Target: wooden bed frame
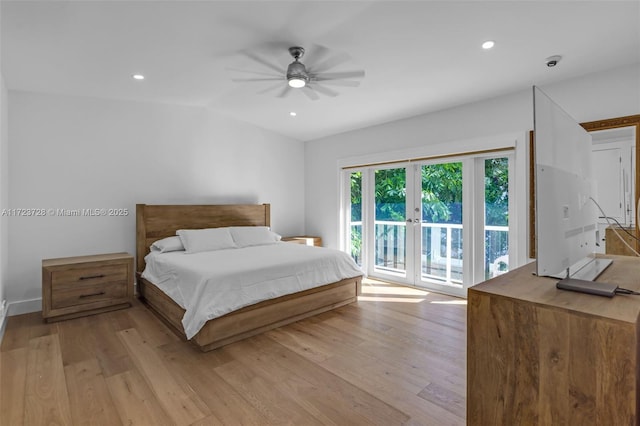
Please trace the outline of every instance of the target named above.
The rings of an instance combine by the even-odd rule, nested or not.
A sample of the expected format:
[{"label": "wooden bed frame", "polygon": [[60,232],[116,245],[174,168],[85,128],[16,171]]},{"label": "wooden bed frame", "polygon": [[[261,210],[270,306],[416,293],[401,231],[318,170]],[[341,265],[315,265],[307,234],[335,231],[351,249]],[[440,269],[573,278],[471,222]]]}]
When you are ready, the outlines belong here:
[{"label": "wooden bed frame", "polygon": [[[156,205],[136,204],[136,272],[139,298],[179,335],[186,340],[186,336],[181,321],[186,311],[154,285],[140,276],[145,265],[144,257],[149,253],[151,244],[155,241],[175,234],[177,229],[195,229],[234,226],[270,226],[270,205]],[[270,300],[246,307],[209,321],[190,341],[203,351],[208,351],[222,346],[356,301],[361,289],[361,276],[359,276]]]}]

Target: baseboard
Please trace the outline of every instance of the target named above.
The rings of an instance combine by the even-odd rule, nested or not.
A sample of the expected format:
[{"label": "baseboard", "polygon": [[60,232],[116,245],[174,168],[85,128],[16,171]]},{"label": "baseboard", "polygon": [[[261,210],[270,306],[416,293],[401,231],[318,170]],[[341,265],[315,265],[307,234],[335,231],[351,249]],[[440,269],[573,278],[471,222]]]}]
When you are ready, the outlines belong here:
[{"label": "baseboard", "polygon": [[8,308],[6,302],[6,300],[3,300],[0,305],[0,345],[1,345],[4,334],[4,333],[6,326],[6,319],[8,316]]},{"label": "baseboard", "polygon": [[42,299],[41,298],[11,303],[7,305],[4,303],[0,308],[0,346],[2,342],[8,317],[18,315],[41,311],[42,309]]},{"label": "baseboard", "polygon": [[10,303],[8,309],[8,316],[12,316],[41,311],[42,309],[42,298],[37,298],[39,299],[34,299],[16,302]]}]

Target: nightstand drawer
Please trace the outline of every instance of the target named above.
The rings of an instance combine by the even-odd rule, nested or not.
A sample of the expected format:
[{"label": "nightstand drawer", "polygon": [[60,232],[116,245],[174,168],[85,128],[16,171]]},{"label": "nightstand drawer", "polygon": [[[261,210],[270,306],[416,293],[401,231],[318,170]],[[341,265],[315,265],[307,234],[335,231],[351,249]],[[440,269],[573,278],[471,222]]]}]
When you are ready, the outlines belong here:
[{"label": "nightstand drawer", "polygon": [[128,274],[127,264],[117,264],[105,266],[77,268],[57,271],[52,272],[51,281],[52,287],[58,290],[62,290],[66,288],[74,288],[78,286],[91,286],[91,285],[108,283],[116,281],[126,281]]},{"label": "nightstand drawer", "polygon": [[127,296],[127,280],[117,282],[113,282],[106,284],[102,283],[91,285],[84,285],[55,290],[51,296],[53,309],[57,309],[102,301],[106,301],[120,299],[125,299]]}]

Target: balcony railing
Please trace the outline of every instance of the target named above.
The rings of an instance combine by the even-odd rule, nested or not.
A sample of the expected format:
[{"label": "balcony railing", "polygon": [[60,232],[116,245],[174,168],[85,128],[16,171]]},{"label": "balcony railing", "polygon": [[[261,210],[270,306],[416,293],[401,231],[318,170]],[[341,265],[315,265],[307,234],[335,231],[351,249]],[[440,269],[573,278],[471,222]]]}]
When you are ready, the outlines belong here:
[{"label": "balcony railing", "polygon": [[[422,279],[444,284],[461,285],[463,276],[463,247],[462,224],[436,223],[421,223],[421,271]],[[393,221],[375,221],[374,266],[376,270],[398,274],[404,274],[406,270],[406,223]],[[490,278],[505,272],[508,268],[508,226],[485,226],[485,277]],[[351,232],[352,238],[351,253],[357,263],[361,265],[362,222],[351,222]]]},{"label": "balcony railing", "polygon": [[463,249],[462,224],[422,223],[422,242],[421,267],[422,279],[447,284],[452,284],[461,285],[463,276]]},{"label": "balcony railing", "polygon": [[485,279],[489,279],[509,271],[509,259],[508,255],[509,239],[508,226],[485,226]]}]

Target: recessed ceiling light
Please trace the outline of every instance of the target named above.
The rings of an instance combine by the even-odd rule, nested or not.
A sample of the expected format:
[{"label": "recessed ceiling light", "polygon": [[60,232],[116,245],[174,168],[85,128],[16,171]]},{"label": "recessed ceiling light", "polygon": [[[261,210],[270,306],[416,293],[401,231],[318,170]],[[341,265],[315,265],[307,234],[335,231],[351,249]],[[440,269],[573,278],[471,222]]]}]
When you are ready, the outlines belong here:
[{"label": "recessed ceiling light", "polygon": [[132,78],[136,80],[144,80],[144,75],[139,74],[135,74],[131,76],[133,77]]},{"label": "recessed ceiling light", "polygon": [[288,114],[293,117],[297,116],[297,113],[292,111]]},{"label": "recessed ceiling light", "polygon": [[491,40],[487,40],[489,41],[485,41],[482,45],[482,48],[486,50],[493,48],[495,46],[495,42]]}]

